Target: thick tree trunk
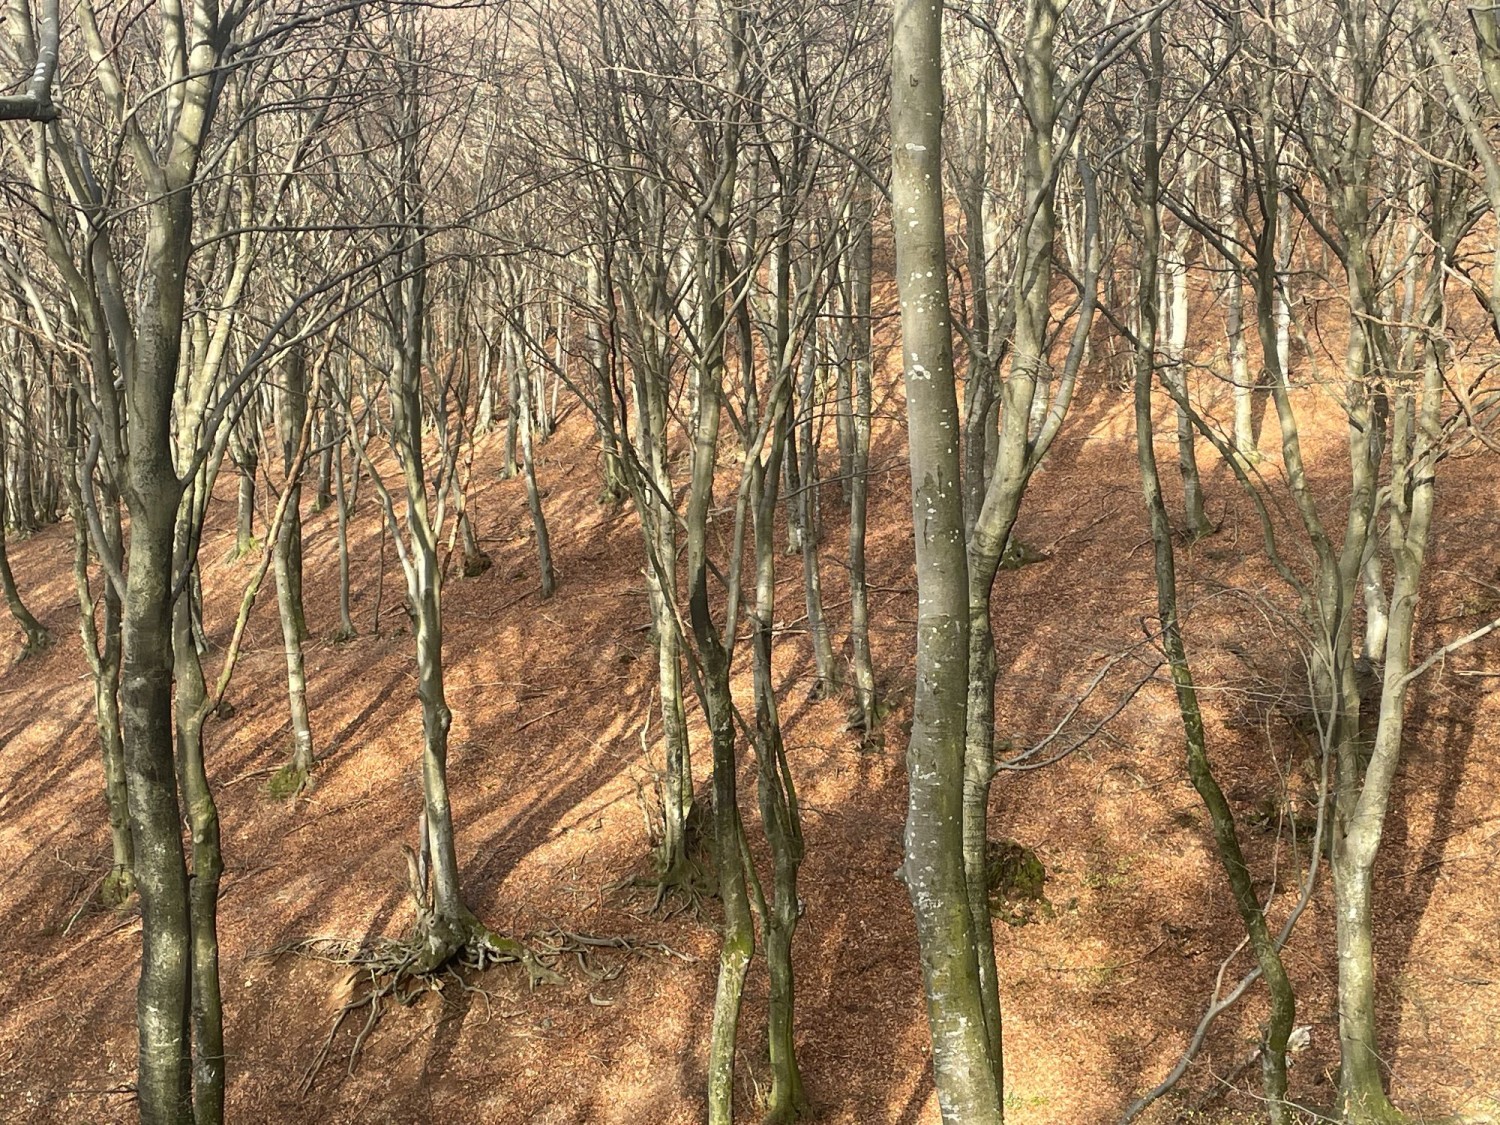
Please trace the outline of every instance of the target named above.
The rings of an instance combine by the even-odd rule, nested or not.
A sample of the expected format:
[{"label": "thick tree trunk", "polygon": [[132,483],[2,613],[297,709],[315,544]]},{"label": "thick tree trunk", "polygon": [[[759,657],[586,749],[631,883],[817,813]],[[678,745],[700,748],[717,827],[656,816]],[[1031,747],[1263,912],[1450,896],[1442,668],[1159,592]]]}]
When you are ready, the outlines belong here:
[{"label": "thick tree trunk", "polygon": [[915,910],[932,1043],[934,1074],[944,1121],[958,1125],[986,1125],[1002,1120],[1001,1072],[988,1029],[974,920],[968,901],[964,859],[965,728],[969,685],[969,590],[958,444],[960,424],[954,377],[943,216],[941,10],[915,0],[896,0],[892,36],[892,203],[905,370],[919,606],[916,681],[908,765],[909,794],[902,873]]},{"label": "thick tree trunk", "polygon": [[[132,465],[130,561],[123,604],[121,718],[130,819],[143,926],[141,975],[137,993],[139,1044],[137,1090],[142,1121],[148,1125],[184,1125],[192,1119],[190,1024],[191,960],[187,869],[183,848],[173,748],[172,692],[173,644],[171,601],[173,518],[176,488],[166,456],[165,411],[161,412],[160,462]],[[149,412],[141,411],[139,427],[150,426]]]}]

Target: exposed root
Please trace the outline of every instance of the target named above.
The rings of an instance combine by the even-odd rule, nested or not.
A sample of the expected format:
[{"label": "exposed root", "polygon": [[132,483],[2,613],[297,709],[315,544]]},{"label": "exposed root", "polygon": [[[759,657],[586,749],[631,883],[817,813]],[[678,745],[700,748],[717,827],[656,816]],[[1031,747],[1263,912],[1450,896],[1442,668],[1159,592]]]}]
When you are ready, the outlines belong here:
[{"label": "exposed root", "polygon": [[697,796],[684,824],[683,837],[676,848],[670,847],[666,835],[662,776],[657,774],[654,799],[648,798],[639,782],[637,792],[649,839],[653,842],[653,872],[648,875],[634,875],[608,885],[605,889],[611,892],[627,888],[649,888],[655,892],[649,912],[667,917],[688,911],[701,918],[705,902],[717,895],[716,870],[710,820],[712,794],[706,791]]},{"label": "exposed root", "polygon": [[[363,1018],[347,1058],[346,1072],[352,1075],[363,1047],[391,1002],[409,1006],[429,992],[442,992],[450,983],[465,991],[485,991],[467,982],[465,971],[479,972],[495,964],[518,963],[526,970],[530,987],[564,982],[559,970],[571,957],[582,973],[594,983],[618,978],[624,966],[598,966],[595,955],[606,950],[627,953],[654,952],[691,962],[696,959],[659,942],[624,936],[604,937],[558,929],[539,936],[532,945],[495,933],[465,911],[465,917],[445,922],[424,919],[417,932],[405,940],[378,938],[364,940],[312,937],[289,942],[260,954],[266,958],[293,954],[349,968],[340,991],[344,998],[323,1041],[300,1082],[301,1093],[308,1093],[332,1052],[339,1031],[351,1016]],[[590,996],[593,1003],[607,1003]]]},{"label": "exposed root", "polygon": [[428,992],[441,992],[449,981],[468,988],[460,970],[482,970],[497,963],[518,962],[526,968],[530,985],[561,982],[563,978],[543,964],[521,942],[495,933],[470,917],[464,924],[422,928],[407,940],[380,938],[361,941],[321,937],[302,939],[266,951],[264,956],[273,957],[290,953],[350,968],[341,991],[348,994],[336,1011],[327,1035],[299,1083],[302,1094],[309,1092],[332,1051],[339,1031],[350,1016],[364,1016],[349,1053],[345,1072],[353,1075],[361,1050],[391,1002],[409,1006]]},{"label": "exposed root", "polygon": [[20,663],[37,656],[50,647],[53,639],[51,633],[44,628],[35,631],[27,629],[27,640],[16,655],[16,663]]},{"label": "exposed root", "polygon": [[481,549],[472,553],[465,552],[462,563],[462,573],[465,578],[474,578],[483,574],[493,567],[493,559]]},{"label": "exposed root", "polygon": [[106,908],[115,909],[124,906],[135,892],[136,884],[133,870],[127,866],[117,864],[102,881],[99,894],[100,901]]}]

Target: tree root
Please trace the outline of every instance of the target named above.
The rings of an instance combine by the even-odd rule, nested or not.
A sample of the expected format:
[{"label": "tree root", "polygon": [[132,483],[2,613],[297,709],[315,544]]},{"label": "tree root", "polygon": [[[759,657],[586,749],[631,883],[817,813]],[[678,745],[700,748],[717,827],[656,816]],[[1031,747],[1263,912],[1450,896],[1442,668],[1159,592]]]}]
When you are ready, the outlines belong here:
[{"label": "tree root", "polygon": [[471,916],[454,922],[422,926],[407,940],[380,938],[361,941],[321,937],[301,939],[268,950],[261,956],[276,957],[288,953],[349,967],[342,989],[349,994],[336,1011],[327,1035],[301,1079],[300,1092],[307,1095],[332,1052],[339,1030],[352,1015],[363,1012],[364,1020],[350,1049],[345,1071],[352,1076],[362,1048],[391,1001],[407,1007],[429,992],[441,992],[449,980],[469,988],[459,970],[483,970],[498,963],[520,963],[527,971],[529,985],[563,982],[563,977],[542,963],[521,941],[495,933]]},{"label": "tree root", "polygon": [[688,911],[701,920],[705,902],[717,896],[716,866],[711,829],[712,795],[707,791],[697,794],[685,821],[681,845],[675,852],[667,846],[663,775],[654,774],[654,795],[649,798],[638,780],[636,787],[648,839],[652,842],[652,874],[627,876],[603,888],[610,893],[629,888],[649,889],[655,891],[649,912],[667,918]]},{"label": "tree root", "polygon": [[27,630],[27,638],[16,658],[16,664],[38,656],[51,646],[53,638],[50,632],[42,627],[39,631]]},{"label": "tree root", "polygon": [[660,866],[666,859],[657,854],[658,870],[650,875],[635,875],[608,885],[605,890],[614,891],[630,888],[648,889],[655,892],[648,912],[666,919],[690,911],[695,918],[702,918],[705,904],[716,896],[716,888],[710,871],[700,862],[686,855],[662,870]]},{"label": "tree root", "polygon": [[124,906],[135,892],[136,884],[133,870],[127,866],[117,865],[103,878],[99,893],[100,901],[106,908],[115,909]]},{"label": "tree root", "polygon": [[332,1052],[337,1035],[347,1018],[362,1012],[363,1021],[350,1050],[345,1073],[353,1074],[361,1050],[391,1001],[408,1007],[429,992],[442,992],[450,982],[467,991],[478,989],[466,981],[463,970],[481,971],[495,964],[518,963],[527,971],[529,987],[565,982],[560,970],[569,957],[575,959],[579,970],[593,983],[614,980],[623,970],[623,966],[596,966],[594,959],[599,952],[656,953],[690,962],[697,959],[662,943],[624,935],[605,937],[559,929],[536,936],[532,945],[497,933],[466,911],[460,919],[441,921],[425,918],[408,940],[377,938],[362,941],[316,936],[289,942],[258,954],[269,959],[290,953],[349,968],[341,990],[348,994],[336,1011],[328,1033],[301,1080],[300,1091],[307,1095]]}]

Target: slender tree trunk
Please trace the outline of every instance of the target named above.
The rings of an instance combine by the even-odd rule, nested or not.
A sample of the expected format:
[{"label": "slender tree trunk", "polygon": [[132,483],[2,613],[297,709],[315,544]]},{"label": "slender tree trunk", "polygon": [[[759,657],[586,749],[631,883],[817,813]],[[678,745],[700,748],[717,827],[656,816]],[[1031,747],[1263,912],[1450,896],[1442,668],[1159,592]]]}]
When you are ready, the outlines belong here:
[{"label": "slender tree trunk", "polygon": [[849,267],[850,315],[851,440],[848,475],[851,680],[854,686],[857,723],[868,733],[878,727],[883,710],[877,694],[870,639],[866,554],[871,408],[871,263],[873,235],[870,197],[862,192],[857,198],[852,219],[855,232]]},{"label": "slender tree trunk", "polygon": [[1149,30],[1151,66],[1146,89],[1141,206],[1140,291],[1142,297],[1134,395],[1137,458],[1151,530],[1161,642],[1171,670],[1185,738],[1189,776],[1209,813],[1217,850],[1254,955],[1271,994],[1272,1013],[1261,1042],[1264,1096],[1272,1125],[1289,1125],[1291,1118],[1287,1105],[1287,1044],[1295,1018],[1295,1000],[1290,981],[1260,905],[1239,842],[1234,816],[1212,771],[1207,754],[1207,741],[1178,615],[1174,548],[1153,445],[1152,391],[1157,367],[1156,347],[1159,331],[1157,264],[1161,249],[1159,120],[1164,64],[1163,32],[1159,17]]},{"label": "slender tree trunk", "polygon": [[307,631],[301,593],[301,479],[290,475],[298,465],[297,453],[307,420],[307,386],[305,360],[301,346],[293,348],[284,367],[285,386],[278,420],[285,484],[289,496],[273,550],[276,592],[286,662],[292,745],[289,760],[273,779],[271,789],[275,796],[295,796],[305,788],[316,760],[308,710],[303,644]]},{"label": "slender tree trunk", "polygon": [[195,1125],[221,1125],[225,1087],[225,1062],[222,997],[220,993],[217,903],[223,868],[218,815],[205,770],[202,731],[207,714],[206,686],[193,634],[188,601],[180,598],[174,610],[173,641],[176,675],[176,738],[183,799],[191,843],[192,871],[188,882],[190,918],[193,1049],[193,1116]]},{"label": "slender tree trunk", "polygon": [[334,640],[347,641],[352,639],[358,634],[351,615],[350,565],[348,530],[352,501],[346,491],[343,440],[338,440],[335,451],[334,480],[337,525],[337,542],[339,623]]},{"label": "slender tree trunk", "polygon": [[[616,507],[624,501],[628,493],[621,464],[620,441],[615,409],[614,388],[610,369],[611,353],[605,342],[603,328],[597,316],[592,314],[585,322],[587,356],[594,379],[598,403],[594,420],[600,445],[603,487],[599,501]],[[598,309],[606,304],[607,297],[603,295],[597,263],[590,257],[588,263],[587,294]]]},{"label": "slender tree trunk", "polygon": [[[112,849],[112,867],[101,888],[101,900],[110,907],[126,903],[135,890],[135,861],[130,829],[119,699],[121,660],[121,598],[112,581],[106,578],[101,589],[102,621],[95,623],[95,600],[89,579],[89,547],[81,493],[75,480],[68,487],[74,542],[74,577],[80,613],[80,627],[85,653],[93,675],[96,725],[99,733]],[[113,553],[118,557],[121,539],[117,497],[110,496],[102,509],[100,525]]]},{"label": "slender tree trunk", "polygon": [[954,376],[943,215],[941,9],[915,0],[896,0],[892,33],[892,204],[905,371],[919,606],[916,681],[908,765],[909,794],[902,873],[915,910],[932,1043],[934,1074],[944,1122],[982,1125],[1002,1121],[1001,1074],[989,1029],[974,921],[969,905],[964,850],[965,734],[969,681],[969,588],[958,443],[960,424]]},{"label": "slender tree trunk", "polygon": [[50,633],[31,613],[22,601],[11,567],[6,546],[6,531],[3,514],[6,508],[7,490],[5,484],[6,456],[4,439],[0,436],[0,586],[12,615],[25,633],[27,639],[22,652],[23,657],[38,652],[50,643]]},{"label": "slender tree trunk", "polygon": [[[523,395],[520,381],[529,377],[523,372],[519,371],[511,353],[520,349],[513,345],[507,351],[508,406],[506,426],[505,452],[501,473],[502,479],[512,479],[519,469],[518,444],[519,428],[523,421],[529,431],[530,423],[529,415],[525,420],[521,416],[521,406]],[[507,334],[513,334],[514,330],[506,327]]]},{"label": "slender tree trunk", "polygon": [[532,427],[530,421],[532,414],[530,398],[531,379],[524,371],[517,376],[520,397],[518,407],[521,418],[520,441],[527,498],[539,560],[541,595],[543,599],[549,598],[555,593],[557,580],[552,560],[549,535],[537,482],[533,449]]},{"label": "slender tree trunk", "polygon": [[1196,431],[1188,412],[1188,387],[1185,364],[1188,321],[1188,280],[1186,254],[1192,231],[1184,224],[1169,242],[1165,256],[1162,282],[1170,312],[1168,320],[1170,326],[1162,377],[1170,383],[1176,400],[1178,459],[1183,488],[1184,530],[1191,539],[1212,533],[1212,527],[1205,513],[1201,479],[1196,456]]},{"label": "slender tree trunk", "polygon": [[[692,475],[686,518],[689,616],[704,685],[704,705],[712,743],[714,836],[723,918],[723,933],[711,1030],[708,1073],[709,1125],[730,1125],[733,1115],[733,1083],[737,1030],[745,978],[755,944],[748,892],[743,825],[738,806],[736,729],[730,681],[730,652],[712,618],[708,584],[708,519],[713,496],[725,366],[726,298],[732,287],[729,260],[729,243],[739,164],[740,116],[745,97],[745,11],[734,7],[723,12],[722,44],[726,54],[727,102],[732,108],[711,151],[700,152],[714,188],[702,211],[695,262],[700,350],[697,358],[692,438]],[[735,624],[731,610],[725,630],[732,634]]]},{"label": "slender tree trunk", "polygon": [[[750,465],[756,569],[756,600],[753,616],[753,677],[755,698],[758,793],[761,817],[772,858],[772,896],[761,912],[770,984],[768,1006],[768,1040],[772,1079],[765,1119],[768,1125],[778,1125],[795,1120],[809,1109],[794,1049],[795,984],[791,948],[799,914],[797,878],[804,851],[796,793],[785,751],[772,676],[775,582],[774,520],[779,460],[784,454],[784,441],[774,438],[768,462]],[[769,423],[784,434],[790,431],[792,421],[785,416],[789,385],[772,407],[772,416],[781,411],[784,421]]]}]

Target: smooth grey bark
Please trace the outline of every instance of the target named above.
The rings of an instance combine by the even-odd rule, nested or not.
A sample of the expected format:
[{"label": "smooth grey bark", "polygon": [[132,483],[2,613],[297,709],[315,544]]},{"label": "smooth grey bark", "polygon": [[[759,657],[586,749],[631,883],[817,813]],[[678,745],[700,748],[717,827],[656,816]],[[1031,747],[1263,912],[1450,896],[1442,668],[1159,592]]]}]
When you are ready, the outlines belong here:
[{"label": "smooth grey bark", "polygon": [[[604,279],[610,341],[615,349],[609,364],[616,375],[627,365],[631,373],[633,431],[622,432],[620,465],[640,522],[646,559],[645,574],[651,630],[657,661],[659,712],[662,728],[663,756],[662,806],[663,834],[656,850],[657,906],[671,888],[685,885],[690,890],[697,874],[690,854],[689,825],[694,803],[691,750],[684,709],[682,638],[676,612],[679,540],[676,495],[667,441],[669,366],[666,341],[660,328],[667,320],[667,267],[658,249],[640,254],[639,260],[617,259],[606,249]],[[642,193],[650,209],[664,207],[659,184]],[[611,390],[623,401],[624,391],[612,383]]]},{"label": "smooth grey bark", "polygon": [[964,844],[965,744],[970,648],[969,577],[959,453],[960,422],[953,364],[942,191],[942,124],[941,9],[918,0],[896,0],[893,13],[891,67],[892,209],[906,389],[918,595],[917,668],[907,772],[909,788],[904,860],[900,869],[915,910],[932,1044],[934,1074],[944,1122],[983,1125],[1003,1120],[1001,1064],[986,1016],[978,944],[968,898]]},{"label": "smooth grey bark", "polygon": [[809,1109],[795,1050],[795,983],[791,947],[800,914],[796,880],[805,852],[796,792],[783,738],[772,673],[775,601],[775,571],[774,516],[777,502],[778,462],[788,451],[785,436],[793,425],[787,409],[792,373],[784,370],[770,406],[771,447],[764,462],[757,456],[750,467],[749,497],[752,505],[755,558],[756,600],[752,615],[752,648],[758,795],[761,817],[772,858],[771,901],[765,902],[756,887],[770,982],[768,1005],[768,1044],[772,1078],[765,1114],[766,1125],[781,1125],[805,1114]]},{"label": "smooth grey bark", "polygon": [[[183,804],[189,830],[192,865],[188,883],[190,909],[193,1112],[194,1125],[219,1125],[223,1120],[226,1075],[217,924],[217,904],[223,868],[218,812],[206,774],[202,733],[208,710],[208,697],[191,618],[191,603],[182,596],[173,608],[176,744]],[[186,521],[201,518],[201,510],[179,516],[179,534],[187,534]],[[200,476],[198,486],[207,489],[205,476]]]},{"label": "smooth grey bark", "polygon": [[[1187,408],[1188,392],[1185,363],[1189,308],[1187,252],[1193,231],[1185,222],[1167,242],[1164,255],[1161,283],[1170,312],[1163,377],[1172,384],[1173,397],[1176,402],[1178,465],[1183,488],[1184,530],[1189,538],[1197,538],[1210,534],[1213,528],[1205,513],[1201,474],[1197,462],[1195,429]],[[1196,179],[1197,172],[1195,167],[1186,174],[1189,181]]]},{"label": "smooth grey bark", "polygon": [[[501,472],[502,479],[512,479],[519,470],[518,444],[519,428],[522,422],[520,405],[522,400],[520,381],[527,376],[518,369],[514,362],[508,359],[506,376],[508,389],[508,403],[506,427],[505,452]],[[524,421],[529,429],[530,423],[529,418]]]},{"label": "smooth grey bark", "polygon": [[831,636],[824,610],[820,566],[820,480],[818,468],[818,445],[814,423],[815,392],[818,369],[817,351],[809,346],[803,358],[803,371],[799,397],[800,408],[798,423],[800,431],[798,494],[795,499],[800,519],[800,546],[805,604],[816,678],[811,692],[816,698],[832,693],[838,686]]},{"label": "smooth grey bark", "polygon": [[304,348],[300,343],[292,347],[282,368],[284,383],[277,419],[285,489],[289,492],[274,546],[275,584],[286,666],[292,744],[289,760],[271,781],[271,792],[277,796],[296,796],[305,788],[316,761],[307,700],[307,686],[303,644],[307,629],[302,594],[301,458],[298,450],[308,437],[308,383]]},{"label": "smooth grey bark", "polygon": [[[1010,368],[999,390],[999,431],[991,453],[978,457],[970,444],[965,461],[964,503],[967,534],[968,675],[964,769],[963,828],[965,878],[980,977],[983,1024],[998,1069],[1002,1054],[1000,1009],[988,893],[988,811],[990,787],[996,769],[993,722],[997,664],[990,613],[994,584],[1030,480],[1053,443],[1068,412],[1097,302],[1097,279],[1101,264],[1096,194],[1091,171],[1081,158],[1077,167],[1086,207],[1081,249],[1086,265],[1073,334],[1060,369],[1054,374],[1049,355],[1052,281],[1055,273],[1057,162],[1057,122],[1055,41],[1062,8],[1053,0],[1035,0],[1027,5],[1024,43],[1019,59],[1021,97],[1028,123],[1022,142],[1021,182],[1025,221],[1019,234],[1011,285],[1013,343]],[[981,410],[970,404],[968,437],[972,443]],[[991,443],[986,425],[982,442]]]},{"label": "smooth grey bark", "polygon": [[0,95],[0,121],[23,121],[48,122],[57,119],[58,111],[52,100],[52,89],[58,62],[60,35],[59,0],[42,0],[37,27],[33,30],[29,18],[12,22],[25,25],[22,32],[11,31],[19,37],[24,57],[29,55],[33,60],[32,69],[26,80],[24,93]]},{"label": "smooth grey bark", "polygon": [[[746,79],[744,10],[725,9],[722,26],[727,112],[712,152],[702,152],[711,187],[702,204],[694,262],[700,347],[695,366],[695,396],[692,435],[692,473],[686,516],[689,619],[702,679],[703,701],[711,737],[713,772],[713,833],[724,922],[709,1044],[708,1091],[710,1125],[729,1125],[733,1118],[733,1085],[738,1024],[745,980],[755,944],[747,883],[743,826],[738,804],[738,752],[730,674],[731,648],[713,620],[708,589],[708,526],[715,476],[725,367],[726,303],[732,280],[729,258],[730,225],[739,168],[740,130]],[[726,618],[726,631],[735,629],[733,608]]]},{"label": "smooth grey bark", "polygon": [[[1224,277],[1228,376],[1232,387],[1233,405],[1233,445],[1244,466],[1252,466],[1259,462],[1253,423],[1255,385],[1250,376],[1244,314],[1244,278],[1241,262],[1237,256],[1228,262]],[[1219,187],[1219,210],[1222,217],[1234,215],[1233,197],[1234,177],[1228,167],[1220,167],[1218,171]]]},{"label": "smooth grey bark", "polygon": [[868,734],[879,725],[883,708],[877,692],[870,637],[866,549],[868,514],[870,434],[872,402],[871,319],[872,250],[873,242],[872,204],[868,190],[860,190],[851,207],[852,242],[848,261],[847,307],[849,314],[850,443],[848,473],[849,518],[848,534],[850,601],[850,671],[857,712],[854,720]]},{"label": "smooth grey bark", "polygon": [[[119,697],[121,665],[121,598],[116,585],[106,577],[99,591],[102,613],[96,622],[96,600],[89,577],[88,523],[76,477],[70,476],[68,490],[74,542],[74,580],[80,613],[80,631],[94,684],[95,716],[100,742],[112,851],[112,867],[101,888],[101,900],[108,906],[122,905],[135,891],[135,859],[130,829]],[[112,553],[117,557],[122,549],[118,497],[111,495],[102,506],[100,527]]]},{"label": "smooth grey bark", "polygon": [[353,502],[347,490],[344,457],[344,438],[341,432],[336,441],[334,472],[334,490],[336,509],[336,535],[337,547],[339,623],[334,636],[337,641],[349,641],[357,635],[351,612],[350,563],[348,526]]},{"label": "smooth grey bark", "polygon": [[516,339],[512,362],[517,370],[518,408],[523,471],[528,504],[538,556],[541,594],[544,601],[555,593],[557,581],[552,559],[549,535],[537,480],[533,446],[532,419],[534,415],[532,400],[532,378],[524,369],[524,355],[521,350],[520,340]]},{"label": "smooth grey bark", "polygon": [[603,484],[599,502],[617,506],[627,499],[628,491],[621,462],[620,442],[611,365],[613,354],[606,344],[603,329],[603,310],[609,299],[600,280],[598,262],[591,256],[587,259],[585,291],[593,313],[585,321],[586,354],[593,380],[597,403],[593,416],[599,443]]}]

